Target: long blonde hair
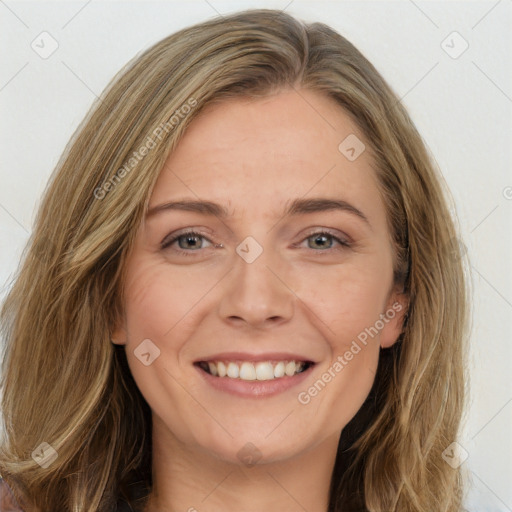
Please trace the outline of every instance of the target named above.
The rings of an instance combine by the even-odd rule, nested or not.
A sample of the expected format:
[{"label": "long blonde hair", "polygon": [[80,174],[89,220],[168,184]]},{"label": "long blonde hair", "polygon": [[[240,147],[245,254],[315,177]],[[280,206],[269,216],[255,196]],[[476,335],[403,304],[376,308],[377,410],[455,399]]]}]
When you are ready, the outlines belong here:
[{"label": "long blonde hair", "polygon": [[[130,374],[123,347],[111,344],[109,333],[120,315],[125,262],[160,170],[191,121],[207,104],[237,97],[262,97],[286,89],[307,88],[327,95],[339,103],[360,127],[374,155],[374,164],[395,246],[395,279],[410,299],[401,339],[392,347],[381,351],[376,381],[363,407],[342,432],[331,484],[329,512],[349,511],[396,512],[459,512],[463,487],[460,469],[451,469],[441,454],[458,436],[465,400],[468,293],[461,252],[444,182],[406,110],[376,69],[350,42],[323,23],[304,24],[283,12],[258,8],[215,19],[182,30],[162,40],[129,63],[113,80],[71,139],[49,183],[15,279],[1,312],[1,327],[5,345],[1,381],[4,436],[0,445],[0,471],[27,510],[89,512],[113,510],[121,498],[134,507],[142,505],[151,485],[151,412]],[[52,459],[50,464],[41,464],[41,454]],[[138,502],[134,488],[142,489]]]}]

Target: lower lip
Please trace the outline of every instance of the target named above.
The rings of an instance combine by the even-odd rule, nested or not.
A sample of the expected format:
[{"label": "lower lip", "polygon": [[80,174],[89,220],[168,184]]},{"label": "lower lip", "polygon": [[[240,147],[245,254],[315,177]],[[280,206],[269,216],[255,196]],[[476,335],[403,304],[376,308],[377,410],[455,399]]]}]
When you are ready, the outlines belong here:
[{"label": "lower lip", "polygon": [[270,380],[262,381],[255,380],[251,381],[247,381],[240,379],[235,379],[227,377],[217,377],[210,374],[205,371],[198,366],[194,365],[197,370],[205,381],[215,389],[237,396],[248,398],[265,398],[273,396],[286,391],[296,386],[308,378],[315,365],[314,363],[306,370],[293,376],[286,376]]}]

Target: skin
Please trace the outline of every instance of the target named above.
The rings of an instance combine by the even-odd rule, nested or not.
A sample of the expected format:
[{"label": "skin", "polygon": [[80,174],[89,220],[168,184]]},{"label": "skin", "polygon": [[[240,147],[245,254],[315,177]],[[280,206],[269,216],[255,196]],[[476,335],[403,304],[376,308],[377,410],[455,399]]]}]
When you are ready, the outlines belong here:
[{"label": "skin", "polygon": [[[193,120],[179,144],[162,169],[150,199],[149,208],[182,198],[216,201],[230,210],[226,218],[188,211],[170,210],[150,216],[142,223],[127,262],[124,314],[112,335],[114,343],[125,345],[130,369],[153,414],[153,492],[146,511],[255,512],[270,510],[326,512],[328,504],[328,493],[340,432],[361,407],[371,388],[377,367],[380,347],[390,347],[400,335],[405,301],[392,284],[393,249],[386,221],[385,206],[379,192],[369,149],[350,162],[337,148],[350,133],[365,141],[350,117],[333,100],[310,90],[286,91],[259,100],[237,99],[207,107]],[[297,387],[264,399],[235,397],[206,385],[192,362],[226,350],[259,353],[271,351],[297,352],[317,362],[308,378]],[[393,305],[403,308],[362,348],[308,404],[299,403],[298,394],[307,390],[348,350],[361,332],[373,325]],[[369,223],[352,213],[338,210],[283,216],[284,207],[293,199],[314,197],[343,199],[364,213]],[[249,264],[234,250],[249,235],[263,248],[262,254]],[[160,355],[146,367],[133,352],[147,338],[160,350]],[[170,234],[183,232],[188,227],[206,237],[189,240],[185,237],[163,250],[161,244]],[[317,238],[324,229],[352,244],[346,248],[333,238]],[[255,466],[242,463],[239,452],[260,457]]]}]

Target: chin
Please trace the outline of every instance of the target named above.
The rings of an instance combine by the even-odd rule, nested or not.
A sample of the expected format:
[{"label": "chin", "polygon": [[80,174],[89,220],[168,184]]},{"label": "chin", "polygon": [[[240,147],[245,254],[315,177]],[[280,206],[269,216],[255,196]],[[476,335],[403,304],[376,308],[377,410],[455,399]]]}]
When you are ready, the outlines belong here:
[{"label": "chin", "polygon": [[[281,436],[276,435],[274,439],[272,434],[266,438],[264,437],[268,434],[252,436],[245,433],[241,433],[237,436],[234,431],[230,431],[234,438],[224,438],[222,441],[202,444],[202,448],[212,456],[225,462],[231,464],[242,465],[248,467],[265,464],[278,463],[294,458],[300,453],[307,449],[300,441],[297,437],[297,431],[291,432],[283,432]],[[269,430],[265,429],[258,432],[266,432]]]}]

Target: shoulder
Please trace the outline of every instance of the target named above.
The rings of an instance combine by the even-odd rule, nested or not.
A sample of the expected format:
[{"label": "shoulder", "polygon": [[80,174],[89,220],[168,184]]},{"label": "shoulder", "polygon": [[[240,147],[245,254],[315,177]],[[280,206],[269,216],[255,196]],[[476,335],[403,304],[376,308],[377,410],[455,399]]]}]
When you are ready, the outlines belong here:
[{"label": "shoulder", "polygon": [[0,477],[0,512],[23,512],[23,511],[16,501],[12,492],[6,481]]}]

